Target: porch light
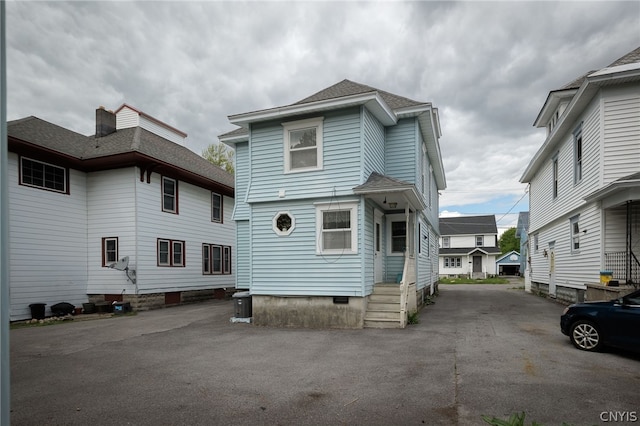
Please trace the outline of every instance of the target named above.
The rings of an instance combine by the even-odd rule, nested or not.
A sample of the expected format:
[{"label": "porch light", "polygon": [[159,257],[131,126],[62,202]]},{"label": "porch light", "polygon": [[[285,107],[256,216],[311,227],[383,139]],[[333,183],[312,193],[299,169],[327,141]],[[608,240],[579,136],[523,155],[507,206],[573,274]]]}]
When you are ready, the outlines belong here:
[{"label": "porch light", "polygon": [[391,209],[395,209],[397,206],[397,202],[389,202],[389,206]]}]

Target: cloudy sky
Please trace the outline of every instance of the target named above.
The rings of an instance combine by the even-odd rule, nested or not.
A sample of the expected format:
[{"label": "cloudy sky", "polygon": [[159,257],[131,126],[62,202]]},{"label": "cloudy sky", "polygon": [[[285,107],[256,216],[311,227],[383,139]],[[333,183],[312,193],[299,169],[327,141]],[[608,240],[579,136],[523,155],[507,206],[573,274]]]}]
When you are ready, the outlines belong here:
[{"label": "cloudy sky", "polygon": [[549,92],[590,70],[603,68],[640,45],[640,2],[549,2],[411,2],[395,1],[363,2],[237,2],[214,1],[202,2],[44,2],[8,1],[7,6],[7,115],[10,120],[32,115],[86,135],[95,132],[95,108],[115,109],[125,102],[187,133],[187,146],[199,154],[220,135],[234,128],[227,120],[228,115],[291,104],[345,78],[419,101],[432,102],[440,111],[443,136],[440,141],[447,182],[440,201],[441,215],[495,214],[499,227],[515,226],[518,212],[528,210],[526,187],[518,182],[529,160],[544,140],[544,131],[532,125]]}]

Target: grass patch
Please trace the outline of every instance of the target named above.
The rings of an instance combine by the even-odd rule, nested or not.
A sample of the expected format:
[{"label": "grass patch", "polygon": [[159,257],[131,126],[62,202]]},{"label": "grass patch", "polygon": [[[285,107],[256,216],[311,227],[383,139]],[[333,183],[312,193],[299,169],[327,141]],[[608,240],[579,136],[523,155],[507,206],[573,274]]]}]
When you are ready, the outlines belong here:
[{"label": "grass patch", "polygon": [[496,277],[491,278],[481,279],[459,278],[440,278],[439,281],[440,284],[508,284],[511,282],[507,279]]}]

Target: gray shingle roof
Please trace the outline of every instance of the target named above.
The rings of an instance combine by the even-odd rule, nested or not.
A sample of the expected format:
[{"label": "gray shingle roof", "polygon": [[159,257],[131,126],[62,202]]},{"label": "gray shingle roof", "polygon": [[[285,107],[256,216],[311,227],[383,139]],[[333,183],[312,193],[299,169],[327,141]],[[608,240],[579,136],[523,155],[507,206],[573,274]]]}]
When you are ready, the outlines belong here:
[{"label": "gray shingle roof", "polygon": [[481,247],[477,247],[455,248],[439,248],[439,255],[465,255],[478,250],[481,250],[491,255],[501,254],[501,251],[499,247],[487,247],[483,246]]},{"label": "gray shingle roof", "polygon": [[[634,50],[626,54],[609,65],[606,68],[630,64],[633,63],[640,62],[640,46]],[[578,89],[583,83],[586,80],[587,76],[600,70],[591,70],[572,81],[573,82],[568,83],[559,89],[560,90]]]},{"label": "gray shingle roof", "polygon": [[439,222],[440,233],[442,236],[455,235],[494,234],[497,234],[497,227],[495,217],[494,215],[486,215],[482,216],[465,216],[440,218]]},{"label": "gray shingle roof", "polygon": [[[315,102],[368,93],[378,93],[392,110],[430,104],[426,102],[420,102],[384,91],[346,79],[290,105],[285,105],[260,111],[266,111],[298,105],[302,105]],[[223,139],[231,137],[248,135],[248,130],[243,128],[238,128],[218,136]]]},{"label": "gray shingle roof", "polygon": [[415,186],[413,184],[403,181],[387,176],[382,175],[376,172],[372,172],[366,182],[358,186],[354,187],[354,191],[365,191],[388,190],[402,188],[411,189]]},{"label": "gray shingle roof", "polygon": [[384,100],[393,110],[426,104],[423,102],[419,102],[365,85],[345,79],[344,80],[318,92],[293,104],[298,105],[318,101],[331,99],[360,94],[378,92]]},{"label": "gray shingle roof", "polygon": [[[101,159],[105,159],[122,154],[135,153],[140,154],[186,172],[217,183],[229,188],[233,193],[234,183],[234,177],[221,168],[212,164],[192,151],[185,147],[170,141],[140,127],[121,129],[109,135],[98,138],[94,136],[85,136],[32,116],[25,118],[8,122],[7,128],[8,136],[24,142],[69,156],[82,161]],[[110,164],[114,169],[118,164]]]}]

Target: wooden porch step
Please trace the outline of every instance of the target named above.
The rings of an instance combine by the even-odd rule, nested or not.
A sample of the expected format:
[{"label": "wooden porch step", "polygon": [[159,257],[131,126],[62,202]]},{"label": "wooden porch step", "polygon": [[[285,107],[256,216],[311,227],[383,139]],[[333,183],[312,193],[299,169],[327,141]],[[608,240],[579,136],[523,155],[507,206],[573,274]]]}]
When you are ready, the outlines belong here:
[{"label": "wooden porch step", "polygon": [[373,293],[370,295],[367,307],[367,311],[364,318],[364,328],[401,328],[400,309],[400,299],[401,295],[399,283],[379,283],[374,286]]},{"label": "wooden porch step", "polygon": [[364,327],[367,328],[401,328],[400,320],[396,319],[369,319],[365,316],[364,323]]}]

